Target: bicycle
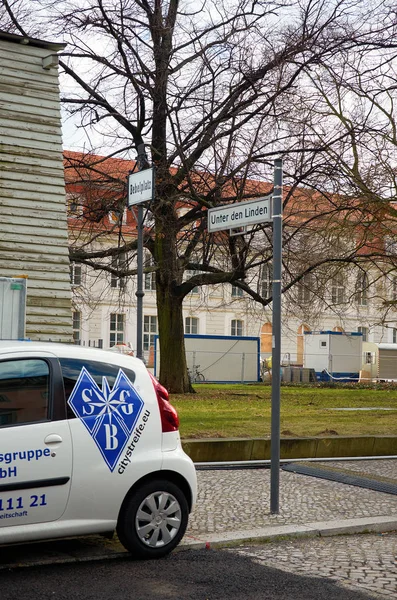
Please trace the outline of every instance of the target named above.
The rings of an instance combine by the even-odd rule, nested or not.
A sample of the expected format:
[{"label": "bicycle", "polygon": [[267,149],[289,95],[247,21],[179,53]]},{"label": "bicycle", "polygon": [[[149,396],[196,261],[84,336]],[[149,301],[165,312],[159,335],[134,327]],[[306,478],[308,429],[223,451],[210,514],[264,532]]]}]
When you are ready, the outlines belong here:
[{"label": "bicycle", "polygon": [[188,367],[188,376],[191,383],[202,383],[206,381],[204,374],[200,371],[199,370],[200,365],[194,365],[194,370],[193,375],[190,369]]}]

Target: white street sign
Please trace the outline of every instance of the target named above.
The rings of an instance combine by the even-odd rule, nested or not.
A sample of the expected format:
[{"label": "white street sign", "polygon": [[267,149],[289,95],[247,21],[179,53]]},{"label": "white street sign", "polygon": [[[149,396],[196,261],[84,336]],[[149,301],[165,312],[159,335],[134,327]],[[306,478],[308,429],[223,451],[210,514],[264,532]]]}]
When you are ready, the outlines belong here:
[{"label": "white street sign", "polygon": [[154,183],[155,179],[154,172],[154,167],[133,173],[128,176],[128,206],[130,206],[153,199],[154,195]]},{"label": "white street sign", "polygon": [[212,208],[208,210],[208,231],[212,232],[229,229],[236,229],[245,226],[270,221],[272,220],[271,202],[272,196],[270,195],[252,201],[235,203],[230,205]]}]

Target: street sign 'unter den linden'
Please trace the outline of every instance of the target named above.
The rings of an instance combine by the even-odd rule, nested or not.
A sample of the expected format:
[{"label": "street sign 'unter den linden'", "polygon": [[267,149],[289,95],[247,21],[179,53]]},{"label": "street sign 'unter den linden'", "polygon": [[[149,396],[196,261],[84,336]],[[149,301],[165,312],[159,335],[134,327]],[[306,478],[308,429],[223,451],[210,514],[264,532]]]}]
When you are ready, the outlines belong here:
[{"label": "street sign 'unter den linden'", "polygon": [[245,226],[269,221],[272,219],[271,202],[272,196],[270,195],[259,199],[247,202],[240,202],[229,205],[212,208],[208,210],[208,231],[211,232],[230,229],[236,229]]}]

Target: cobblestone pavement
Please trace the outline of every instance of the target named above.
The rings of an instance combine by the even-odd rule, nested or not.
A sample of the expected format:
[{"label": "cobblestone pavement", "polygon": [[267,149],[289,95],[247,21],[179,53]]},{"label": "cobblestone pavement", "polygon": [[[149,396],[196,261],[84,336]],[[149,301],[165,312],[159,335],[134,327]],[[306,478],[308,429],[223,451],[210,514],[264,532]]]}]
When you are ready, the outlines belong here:
[{"label": "cobblestone pavement", "polygon": [[[280,512],[276,515],[270,514],[270,469],[236,469],[230,470],[198,470],[198,500],[184,539],[187,545],[223,547],[236,540],[271,539],[270,543],[247,547],[247,541],[233,551],[246,553],[270,566],[308,575],[334,578],[343,583],[361,587],[371,592],[371,598],[379,597],[374,594],[397,598],[397,532],[378,535],[354,535],[322,537],[330,533],[351,531],[352,520],[361,519],[358,530],[369,531],[371,522],[377,519],[387,531],[394,527],[397,520],[397,496],[380,492],[284,471],[280,471]],[[98,559],[122,556],[125,552],[116,538],[111,541],[96,536],[80,540],[65,540],[3,548],[0,554],[0,570],[14,567]],[[326,461],[316,464],[320,467],[328,466],[357,472],[361,475],[384,477],[397,483],[397,459],[361,461]],[[308,534],[315,537],[295,537]],[[286,526],[280,534],[280,526]]]},{"label": "cobblestone pavement", "polygon": [[[288,525],[368,517],[386,516],[390,517],[397,516],[397,496],[298,474],[280,471],[280,514],[270,515],[270,469],[240,469],[238,470],[203,470],[198,472],[198,501],[194,512],[190,519],[188,535],[250,530],[271,525]],[[319,466],[331,466],[358,471],[362,474],[372,474],[397,480],[397,460],[346,461],[332,461],[315,464]]]},{"label": "cobblestone pavement", "polygon": [[388,534],[354,535],[324,538],[297,539],[256,546],[246,546],[230,551],[251,557],[255,562],[299,575],[329,578],[336,581],[343,586],[357,588],[370,594],[370,598],[397,598],[397,533],[389,533]]}]

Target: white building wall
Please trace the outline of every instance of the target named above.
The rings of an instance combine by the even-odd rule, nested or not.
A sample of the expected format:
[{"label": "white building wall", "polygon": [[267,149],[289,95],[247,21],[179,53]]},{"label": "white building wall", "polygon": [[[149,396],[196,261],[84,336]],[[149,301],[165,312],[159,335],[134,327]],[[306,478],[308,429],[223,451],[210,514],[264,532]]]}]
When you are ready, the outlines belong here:
[{"label": "white building wall", "polygon": [[[230,329],[227,329],[227,325],[225,315],[225,309],[218,309],[206,313],[206,330],[201,333],[211,335],[230,335]],[[201,315],[199,318],[201,319]]]},{"label": "white building wall", "polygon": [[96,346],[98,344],[98,340],[102,339],[105,345],[105,341],[103,337],[104,332],[103,329],[103,312],[102,307],[100,307],[93,311],[89,319],[89,329],[85,337],[86,343],[91,342],[92,346],[94,341]]}]

